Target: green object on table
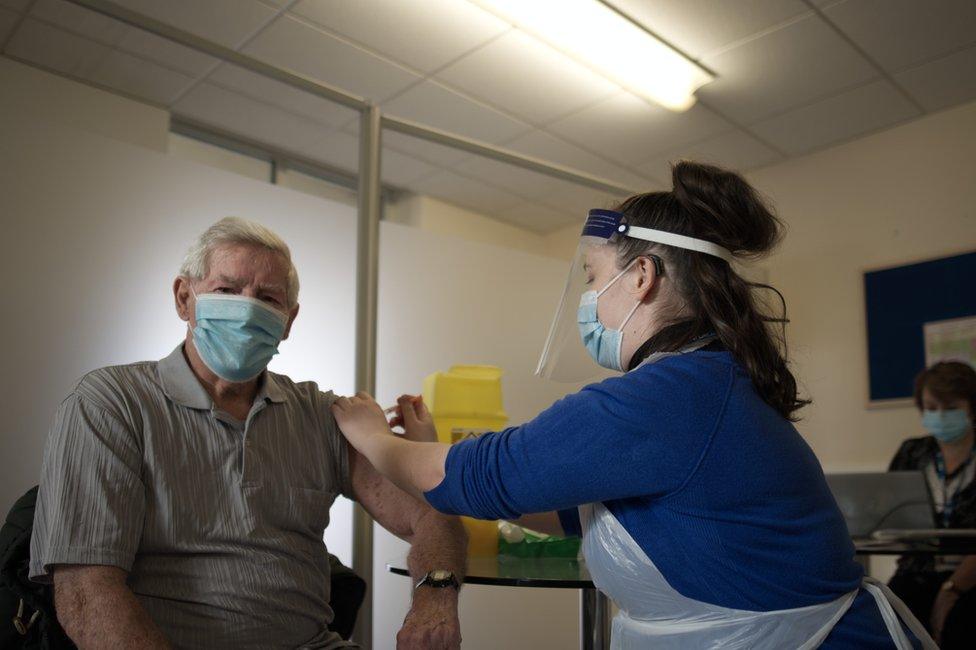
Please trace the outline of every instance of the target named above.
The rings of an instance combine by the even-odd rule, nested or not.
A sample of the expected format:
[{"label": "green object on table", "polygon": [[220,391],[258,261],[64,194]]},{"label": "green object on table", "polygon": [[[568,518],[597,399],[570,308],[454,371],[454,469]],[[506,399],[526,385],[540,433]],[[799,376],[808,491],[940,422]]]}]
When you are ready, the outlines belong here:
[{"label": "green object on table", "polygon": [[581,544],[581,539],[575,536],[571,537],[545,536],[536,535],[529,531],[524,531],[525,537],[523,541],[517,542],[509,542],[499,535],[498,556],[507,556],[523,558],[567,558],[574,559],[578,556]]}]

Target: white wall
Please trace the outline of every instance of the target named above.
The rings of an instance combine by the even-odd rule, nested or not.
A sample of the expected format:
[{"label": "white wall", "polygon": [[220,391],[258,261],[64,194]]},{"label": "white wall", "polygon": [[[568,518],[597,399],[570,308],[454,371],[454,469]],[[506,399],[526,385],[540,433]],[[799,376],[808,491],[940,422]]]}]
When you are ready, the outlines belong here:
[{"label": "white wall", "polygon": [[799,428],[827,469],[884,469],[904,437],[923,434],[915,408],[866,409],[868,390],[863,285],[863,270],[976,249],[976,103],[972,103],[863,139],[752,173],[749,178],[772,199],[790,230],[780,251],[766,263],[773,283],[785,293],[792,322],[787,330],[797,373],[814,404],[804,410]]},{"label": "white wall", "polygon": [[[381,228],[378,398],[382,404],[392,404],[396,396],[405,392],[420,392],[423,377],[456,364],[488,364],[503,367],[503,399],[513,425],[524,422],[576,387],[544,381],[533,375],[566,275],[566,262],[386,222]],[[461,610],[464,647],[476,650],[492,648],[565,648],[577,645],[578,597],[577,591],[468,586],[462,591]],[[374,649],[394,648],[394,636],[408,608],[411,587],[407,579],[386,573],[385,562],[407,555],[408,546],[377,527],[374,554]]]}]

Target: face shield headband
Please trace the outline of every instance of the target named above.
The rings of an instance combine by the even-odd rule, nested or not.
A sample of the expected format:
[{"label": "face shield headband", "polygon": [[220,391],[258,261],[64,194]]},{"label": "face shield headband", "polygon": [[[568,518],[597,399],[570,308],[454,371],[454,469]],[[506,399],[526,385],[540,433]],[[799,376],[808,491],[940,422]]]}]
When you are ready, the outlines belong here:
[{"label": "face shield headband", "polygon": [[[623,236],[694,251],[713,256],[731,263],[733,259],[732,252],[714,242],[660,230],[629,225],[624,222],[624,214],[615,210],[603,209],[591,209],[589,213],[582,232],[577,254],[572,264],[562,297],[550,330],[536,374],[540,376],[558,381],[575,382],[592,378],[599,372],[580,340],[578,313],[581,298],[586,289],[586,275],[585,268],[587,252],[596,247],[608,245],[615,236]],[[654,259],[655,265],[660,273],[660,260]]]}]

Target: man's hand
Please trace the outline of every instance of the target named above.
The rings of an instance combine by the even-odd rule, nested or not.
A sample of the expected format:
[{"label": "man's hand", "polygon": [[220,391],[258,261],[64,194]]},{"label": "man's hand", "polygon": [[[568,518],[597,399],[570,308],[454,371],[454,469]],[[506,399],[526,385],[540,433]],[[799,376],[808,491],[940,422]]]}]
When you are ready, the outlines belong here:
[{"label": "man's hand", "polygon": [[438,442],[437,434],[432,417],[421,396],[402,395],[398,400],[394,416],[389,423],[391,427],[402,426],[405,432],[403,438],[417,442]]},{"label": "man's hand", "polygon": [[397,650],[459,650],[461,642],[460,625],[458,615],[458,592],[452,587],[437,589],[421,585],[415,592],[413,604],[397,637]]},{"label": "man's hand", "polygon": [[341,431],[353,447],[368,457],[371,456],[367,450],[371,440],[378,436],[384,436],[393,435],[382,409],[368,393],[362,392],[351,398],[339,397],[332,406],[332,412]]}]

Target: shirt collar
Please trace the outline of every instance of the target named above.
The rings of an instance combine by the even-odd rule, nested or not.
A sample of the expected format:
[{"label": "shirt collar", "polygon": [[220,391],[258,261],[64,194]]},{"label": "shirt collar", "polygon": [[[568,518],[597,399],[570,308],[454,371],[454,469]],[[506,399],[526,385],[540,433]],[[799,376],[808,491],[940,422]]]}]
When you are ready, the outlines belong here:
[{"label": "shirt collar", "polygon": [[[213,406],[212,400],[192,370],[184,354],[184,345],[182,342],[166,357],[159,361],[158,368],[164,392],[171,401],[189,408],[210,410]],[[276,403],[285,402],[285,397],[279,381],[273,373],[264,371],[258,392],[255,398],[255,403],[264,400]]]}]

